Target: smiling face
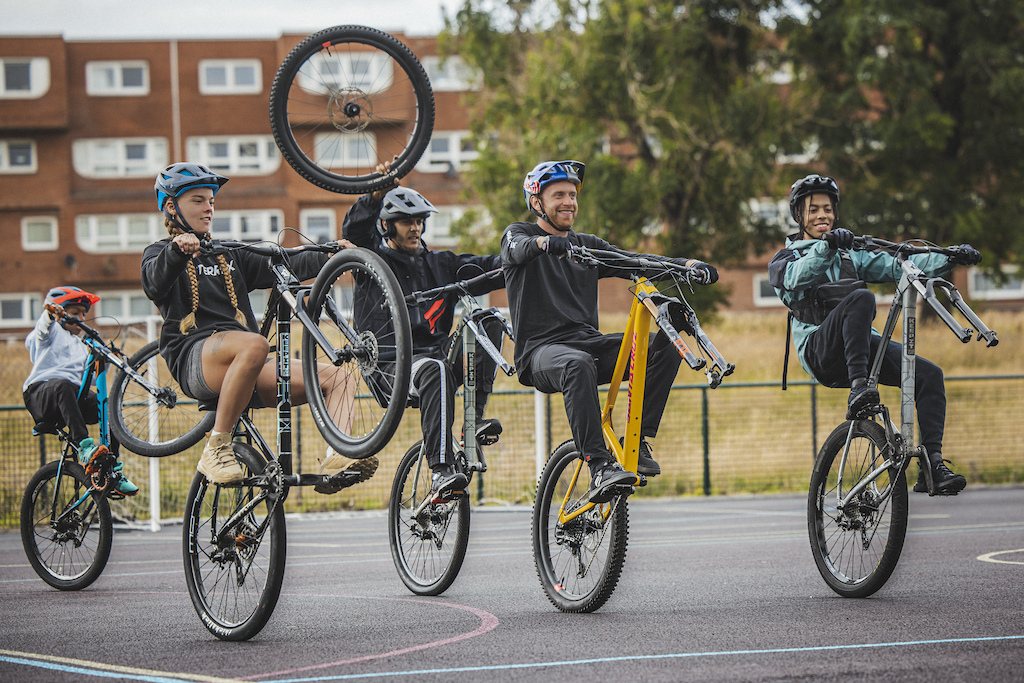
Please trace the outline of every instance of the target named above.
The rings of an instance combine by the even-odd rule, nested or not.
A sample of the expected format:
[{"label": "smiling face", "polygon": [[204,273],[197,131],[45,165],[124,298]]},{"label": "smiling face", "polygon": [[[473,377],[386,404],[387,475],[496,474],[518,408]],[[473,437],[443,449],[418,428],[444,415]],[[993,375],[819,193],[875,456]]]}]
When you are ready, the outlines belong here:
[{"label": "smiling face", "polygon": [[[213,190],[209,188],[196,188],[187,191],[177,198],[178,207],[185,222],[198,234],[208,234],[212,227],[215,200]],[[174,205],[168,200],[168,211],[175,216]]]},{"label": "smiling face", "polygon": [[804,220],[803,230],[808,239],[822,239],[825,234],[834,227],[835,215],[832,199],[825,193],[816,193],[807,197],[803,216]]},{"label": "smiling face", "polygon": [[559,181],[546,186],[539,196],[531,197],[532,206],[542,214],[546,214],[550,220],[541,222],[560,232],[566,232],[572,228],[578,209],[578,191],[576,185],[568,181]]},{"label": "smiling face", "polygon": [[394,220],[394,234],[390,239],[393,247],[409,253],[414,253],[418,251],[420,247],[420,239],[422,235],[425,223],[423,217],[417,216],[418,217],[403,218]]}]

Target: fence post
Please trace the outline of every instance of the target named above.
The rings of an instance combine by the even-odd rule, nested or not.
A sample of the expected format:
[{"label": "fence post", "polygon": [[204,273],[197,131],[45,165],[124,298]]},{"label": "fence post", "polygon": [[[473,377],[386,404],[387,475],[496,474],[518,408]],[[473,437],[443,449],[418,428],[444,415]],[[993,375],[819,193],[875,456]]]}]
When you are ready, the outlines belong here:
[{"label": "fence post", "polygon": [[[150,530],[157,533],[161,528],[160,477],[160,458],[149,458],[149,486]],[[151,441],[157,439],[159,429],[155,406],[150,400],[150,415],[149,426]],[[148,342],[156,339],[156,326],[157,316],[148,316],[146,322],[146,336]],[[158,378],[156,358],[150,360],[149,377]]]},{"label": "fence post", "polygon": [[818,439],[817,434],[817,427],[818,423],[817,414],[817,384],[813,383],[810,386],[811,412],[811,424],[812,446],[812,461],[816,458],[817,452],[816,447]]},{"label": "fence post", "polygon": [[704,386],[701,390],[702,404],[702,428],[703,450],[703,491],[705,496],[711,496],[711,490],[710,464],[709,449],[709,414],[708,387]]},{"label": "fence post", "polygon": [[550,447],[550,423],[547,404],[545,400],[547,396],[534,388],[535,458],[535,479],[538,479],[544,467]]}]

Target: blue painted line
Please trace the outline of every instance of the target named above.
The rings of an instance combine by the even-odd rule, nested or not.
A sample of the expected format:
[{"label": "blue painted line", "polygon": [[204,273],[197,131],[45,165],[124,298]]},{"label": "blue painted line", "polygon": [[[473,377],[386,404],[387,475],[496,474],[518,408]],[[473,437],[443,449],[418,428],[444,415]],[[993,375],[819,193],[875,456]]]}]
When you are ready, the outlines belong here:
[{"label": "blue painted line", "polygon": [[1024,635],[972,637],[895,642],[760,649],[701,652],[671,653],[656,655],[641,655],[512,664],[381,672],[300,678],[263,680],[259,683],[306,683],[312,681],[327,681],[439,674],[481,672],[509,670],[589,665],[596,664],[709,657],[798,653],[883,648],[905,647],[930,645],[1024,640]]},{"label": "blue painted line", "polygon": [[129,673],[113,672],[68,665],[45,661],[6,656],[0,655],[0,662],[4,662],[44,669],[104,678],[145,681],[149,683],[183,683],[183,679]]}]

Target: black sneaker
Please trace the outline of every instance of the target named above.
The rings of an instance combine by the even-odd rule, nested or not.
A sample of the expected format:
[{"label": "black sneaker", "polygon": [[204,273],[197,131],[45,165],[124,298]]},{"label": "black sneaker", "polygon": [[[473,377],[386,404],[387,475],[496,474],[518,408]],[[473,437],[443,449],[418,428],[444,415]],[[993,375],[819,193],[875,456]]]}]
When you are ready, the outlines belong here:
[{"label": "black sneaker", "polygon": [[439,501],[458,493],[462,492],[468,484],[468,478],[464,473],[457,471],[450,465],[440,465],[433,471],[432,478],[431,494],[435,501]]},{"label": "black sneaker", "polygon": [[876,387],[862,384],[851,389],[848,400],[848,408],[846,419],[851,420],[858,419],[866,410],[880,404],[880,397]]},{"label": "black sneaker", "polygon": [[[931,469],[935,490],[934,495],[943,495],[947,496],[956,495],[966,487],[966,478],[953,472],[944,464],[950,461],[939,458],[933,465]],[[925,470],[921,467],[918,479],[913,488],[914,493],[928,493]]]},{"label": "black sneaker", "polygon": [[652,477],[660,475],[661,471],[660,466],[653,457],[653,450],[647,440],[642,438],[640,443],[638,461],[637,473],[645,476]]},{"label": "black sneaker", "polygon": [[637,478],[630,472],[624,471],[617,461],[612,460],[602,464],[591,464],[591,484],[588,496],[588,501],[596,503],[604,503],[608,502],[618,495],[632,493],[632,486]]},{"label": "black sneaker", "polygon": [[478,420],[476,428],[476,436],[478,444],[482,446],[489,446],[498,442],[503,429],[501,422],[496,418],[487,418]]}]

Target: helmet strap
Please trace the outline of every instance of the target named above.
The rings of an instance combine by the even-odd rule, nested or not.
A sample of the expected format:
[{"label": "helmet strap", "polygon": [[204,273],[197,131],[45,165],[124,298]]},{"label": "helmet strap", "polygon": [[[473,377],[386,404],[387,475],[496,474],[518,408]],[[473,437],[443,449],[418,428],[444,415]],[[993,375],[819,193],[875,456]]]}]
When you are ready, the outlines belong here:
[{"label": "helmet strap", "polygon": [[165,206],[164,213],[165,217],[173,224],[184,232],[194,234],[194,229],[188,224],[187,220],[183,217],[178,203],[176,197],[171,197],[170,199],[174,209],[173,215]]}]

